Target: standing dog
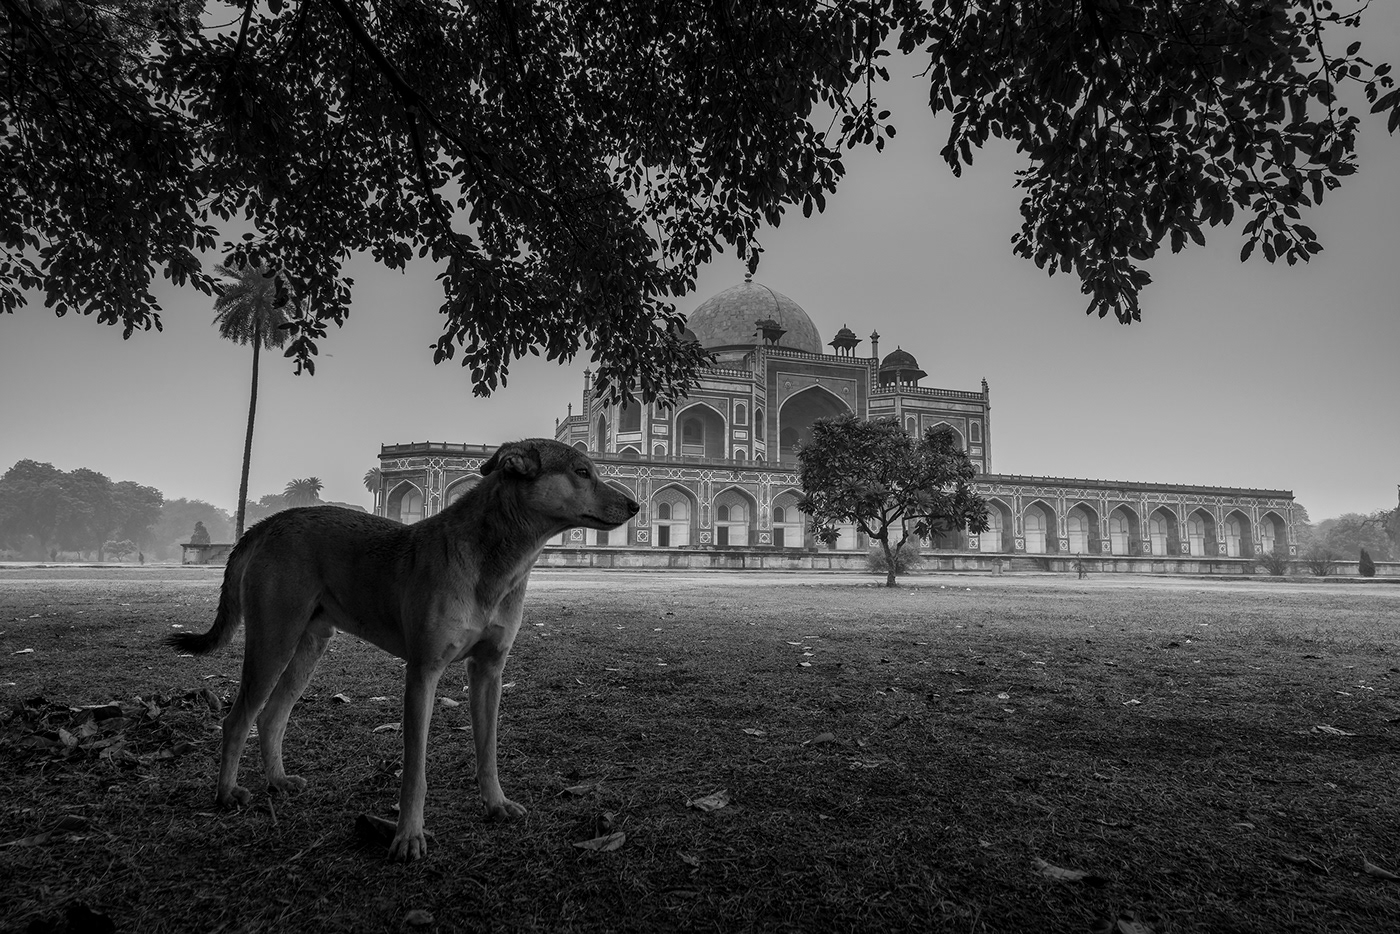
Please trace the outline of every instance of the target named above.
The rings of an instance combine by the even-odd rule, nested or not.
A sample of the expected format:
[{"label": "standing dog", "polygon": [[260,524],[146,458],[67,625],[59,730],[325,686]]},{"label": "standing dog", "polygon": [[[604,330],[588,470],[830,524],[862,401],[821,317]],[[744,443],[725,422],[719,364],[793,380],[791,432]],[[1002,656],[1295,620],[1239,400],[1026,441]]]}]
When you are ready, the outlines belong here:
[{"label": "standing dog", "polygon": [[520,625],[528,575],[547,539],[577,525],[602,530],[619,527],[639,511],[639,503],[601,481],[592,460],[573,448],[552,440],[533,439],[502,446],[480,469],[484,480],[444,511],[411,526],[335,507],[296,508],[273,515],[247,532],[229,557],[214,625],[207,634],[180,633],[165,640],[177,649],[204,655],[230,642],[241,620],[247,629],[240,691],[223,723],[223,745],[216,800],[223,806],[247,804],[251,793],[237,784],[238,760],[255,717],[269,792],[301,790],[304,780],[283,770],[282,743],[289,714],[336,629],[349,632],[407,661],[403,719],[404,752],[399,817],[389,856],[412,861],[426,855],[424,817],[426,744],[436,687],[447,665],[466,658],[478,785],[488,819],[520,816],[526,809],[504,797],[497,775],[496,734],[502,668]]}]

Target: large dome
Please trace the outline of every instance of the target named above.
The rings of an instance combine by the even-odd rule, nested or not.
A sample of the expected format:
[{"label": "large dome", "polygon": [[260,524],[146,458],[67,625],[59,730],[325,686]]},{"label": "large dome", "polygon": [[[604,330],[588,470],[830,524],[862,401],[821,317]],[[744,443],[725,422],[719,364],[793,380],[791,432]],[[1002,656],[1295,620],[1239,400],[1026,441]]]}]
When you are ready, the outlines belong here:
[{"label": "large dome", "polygon": [[687,318],[687,325],[706,349],[751,345],[762,342],[755,322],[767,319],[775,321],[786,331],[778,342],[780,346],[819,354],[823,353],[822,343],[816,327],[803,309],[789,298],[766,286],[746,278],[744,282],[721,291],[700,304]]}]

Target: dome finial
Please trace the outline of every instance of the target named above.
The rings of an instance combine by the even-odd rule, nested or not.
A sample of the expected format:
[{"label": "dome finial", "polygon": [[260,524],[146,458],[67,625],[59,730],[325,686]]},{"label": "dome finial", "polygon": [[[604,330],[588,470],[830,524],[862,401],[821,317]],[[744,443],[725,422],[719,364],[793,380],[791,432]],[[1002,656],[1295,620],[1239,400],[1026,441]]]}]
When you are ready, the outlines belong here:
[{"label": "dome finial", "polygon": [[745,273],[744,278],[744,283],[752,283],[753,275],[751,271]]}]

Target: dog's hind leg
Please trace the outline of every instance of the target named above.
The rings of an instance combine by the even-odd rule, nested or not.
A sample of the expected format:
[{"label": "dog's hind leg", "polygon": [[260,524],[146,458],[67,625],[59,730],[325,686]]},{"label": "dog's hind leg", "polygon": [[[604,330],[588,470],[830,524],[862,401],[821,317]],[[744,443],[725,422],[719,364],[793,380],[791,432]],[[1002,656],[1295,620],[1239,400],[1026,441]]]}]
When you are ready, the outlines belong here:
[{"label": "dog's hind leg", "polygon": [[259,742],[268,788],[271,793],[301,791],[306,783],[300,776],[286,774],[282,756],[282,746],[288,720],[292,709],[306,687],[317,663],[328,647],[334,632],[333,627],[318,613],[313,615],[298,643],[295,652],[257,718]]},{"label": "dog's hind leg", "polygon": [[246,638],[240,687],[236,698],[222,724],[223,742],[216,800],[220,806],[247,805],[252,793],[237,783],[239,763],[250,727],[267,702],[294,657],[313,606],[299,606],[276,598],[276,586],[268,584],[261,599],[244,599],[244,618]]}]

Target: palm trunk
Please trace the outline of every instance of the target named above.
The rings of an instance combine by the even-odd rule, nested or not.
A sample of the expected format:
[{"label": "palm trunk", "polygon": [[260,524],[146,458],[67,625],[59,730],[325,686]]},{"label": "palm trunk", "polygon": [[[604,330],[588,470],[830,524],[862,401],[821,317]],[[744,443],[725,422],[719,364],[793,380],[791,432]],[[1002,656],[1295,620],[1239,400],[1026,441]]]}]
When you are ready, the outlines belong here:
[{"label": "palm trunk", "polygon": [[235,541],[241,539],[244,531],[248,484],[258,385],[259,363],[259,354],[261,341],[260,322],[255,322],[253,337],[253,359],[249,409],[236,519]]}]

